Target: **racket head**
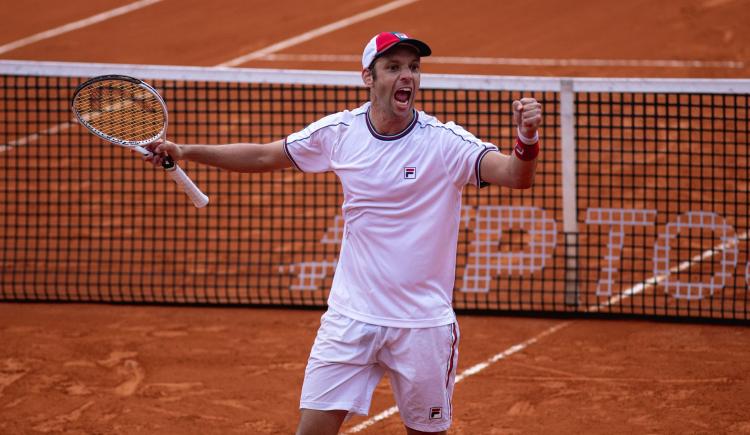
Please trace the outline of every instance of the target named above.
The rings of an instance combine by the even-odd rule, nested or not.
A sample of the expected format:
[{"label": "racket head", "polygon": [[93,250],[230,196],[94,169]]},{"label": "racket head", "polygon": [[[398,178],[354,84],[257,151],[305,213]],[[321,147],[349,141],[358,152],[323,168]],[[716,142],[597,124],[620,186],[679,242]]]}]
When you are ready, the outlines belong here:
[{"label": "racket head", "polygon": [[168,117],[166,104],[156,89],[139,79],[123,75],[105,75],[92,78],[80,84],[73,93],[71,104],[72,110],[79,122],[95,135],[107,141],[121,146],[130,147],[147,145],[163,137],[167,129]]}]

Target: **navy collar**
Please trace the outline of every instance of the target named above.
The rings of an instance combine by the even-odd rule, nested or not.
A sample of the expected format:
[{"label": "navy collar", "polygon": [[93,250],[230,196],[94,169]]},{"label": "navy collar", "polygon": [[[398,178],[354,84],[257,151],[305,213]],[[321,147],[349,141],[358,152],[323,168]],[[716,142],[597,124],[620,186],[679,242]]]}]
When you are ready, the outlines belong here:
[{"label": "navy collar", "polygon": [[384,141],[391,141],[400,139],[404,137],[416,126],[418,118],[418,112],[413,108],[413,118],[409,125],[402,131],[393,135],[384,135],[377,132],[372,124],[370,117],[370,108],[368,107],[366,114],[366,123],[369,130],[372,135],[377,139]]}]

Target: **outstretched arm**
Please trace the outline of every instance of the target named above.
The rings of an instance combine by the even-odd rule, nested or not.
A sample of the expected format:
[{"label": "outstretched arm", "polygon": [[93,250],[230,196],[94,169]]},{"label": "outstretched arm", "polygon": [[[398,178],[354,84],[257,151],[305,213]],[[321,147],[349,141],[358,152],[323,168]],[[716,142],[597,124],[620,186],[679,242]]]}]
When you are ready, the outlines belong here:
[{"label": "outstretched arm", "polygon": [[261,172],[277,170],[291,167],[292,163],[287,156],[284,149],[284,139],[267,144],[239,143],[220,145],[184,144],[178,144],[168,141],[162,140],[146,146],[154,153],[153,157],[145,159],[160,167],[168,153],[174,160],[188,160],[236,172]]},{"label": "outstretched arm", "polygon": [[542,106],[533,98],[524,98],[513,102],[513,120],[518,129],[519,137],[514,147],[514,151],[510,155],[494,152],[488,153],[482,160],[480,170],[482,180],[492,184],[512,188],[525,189],[532,186],[537,166],[537,155],[539,151],[538,136],[538,131],[542,118]]}]

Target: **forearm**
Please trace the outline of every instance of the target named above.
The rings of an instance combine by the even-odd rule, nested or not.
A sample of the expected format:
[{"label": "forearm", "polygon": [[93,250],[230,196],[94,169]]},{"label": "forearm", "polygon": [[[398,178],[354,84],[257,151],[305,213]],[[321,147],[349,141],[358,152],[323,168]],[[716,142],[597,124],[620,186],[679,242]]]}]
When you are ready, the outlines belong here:
[{"label": "forearm", "polygon": [[480,173],[483,181],[496,185],[517,189],[525,189],[530,188],[533,184],[538,162],[539,146],[538,142],[528,146],[522,143],[517,142],[510,154],[506,154],[498,152],[491,152],[486,154],[482,160],[480,168]]},{"label": "forearm", "polygon": [[219,145],[210,145],[200,144],[180,145],[178,154],[180,158],[236,172],[261,172],[282,169],[292,165],[283,151],[283,140],[269,144],[238,143]]},{"label": "forearm", "polygon": [[252,172],[254,156],[252,151],[257,144],[251,144],[235,143],[233,144],[217,145],[195,144],[189,144],[179,145],[180,153],[182,158],[188,160],[232,171],[245,172]]},{"label": "forearm", "polygon": [[518,189],[528,189],[533,185],[537,166],[538,158],[534,158],[533,160],[522,160],[514,152],[510,159],[508,167],[509,175],[509,179],[513,181],[510,187]]}]

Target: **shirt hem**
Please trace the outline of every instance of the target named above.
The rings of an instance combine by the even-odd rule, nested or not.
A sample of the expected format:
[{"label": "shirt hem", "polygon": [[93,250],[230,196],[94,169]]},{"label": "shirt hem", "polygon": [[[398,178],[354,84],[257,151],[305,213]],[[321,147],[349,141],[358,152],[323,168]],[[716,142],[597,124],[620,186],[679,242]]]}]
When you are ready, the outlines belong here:
[{"label": "shirt hem", "polygon": [[387,318],[374,316],[356,311],[340,305],[334,302],[329,301],[328,305],[330,309],[350,318],[362,322],[379,326],[399,328],[429,328],[442,326],[452,324],[456,322],[455,312],[451,311],[450,315],[444,316],[438,318],[424,319],[409,319]]},{"label": "shirt hem", "polygon": [[292,156],[290,151],[288,148],[288,137],[284,139],[283,148],[284,151],[286,155],[291,162],[297,170],[301,172],[305,172],[300,167]]}]

